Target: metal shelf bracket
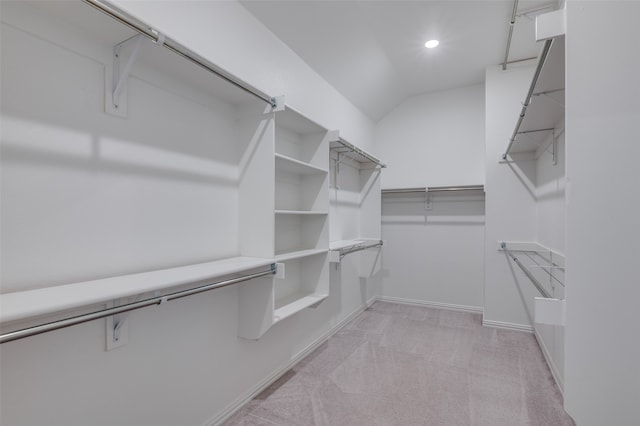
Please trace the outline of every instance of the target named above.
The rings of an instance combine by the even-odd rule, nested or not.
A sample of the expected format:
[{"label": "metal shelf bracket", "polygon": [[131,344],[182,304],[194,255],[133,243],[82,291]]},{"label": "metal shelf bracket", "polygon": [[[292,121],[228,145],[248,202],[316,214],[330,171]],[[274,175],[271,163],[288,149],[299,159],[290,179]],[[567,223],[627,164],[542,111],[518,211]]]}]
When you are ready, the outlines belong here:
[{"label": "metal shelf bracket", "polygon": [[[137,34],[114,46],[112,54],[113,64],[111,76],[111,82],[106,84],[107,92],[105,98],[105,110],[107,113],[121,117],[127,117],[127,112],[126,91],[127,81],[133,65],[139,53],[142,44],[143,38],[142,34]],[[123,52],[128,46],[133,46],[130,54],[124,66],[121,69]],[[162,41],[158,36],[158,42]],[[107,90],[110,87],[111,91]]]}]

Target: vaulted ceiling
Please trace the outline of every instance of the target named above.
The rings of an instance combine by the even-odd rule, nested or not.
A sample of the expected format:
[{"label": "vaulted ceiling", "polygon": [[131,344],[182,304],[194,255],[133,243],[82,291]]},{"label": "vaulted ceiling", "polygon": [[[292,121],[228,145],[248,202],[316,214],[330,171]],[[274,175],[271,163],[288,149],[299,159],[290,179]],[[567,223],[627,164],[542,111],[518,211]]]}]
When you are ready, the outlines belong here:
[{"label": "vaulted ceiling", "polygon": [[[408,97],[483,82],[486,66],[501,64],[505,54],[509,24],[514,4],[513,0],[426,0],[404,1],[386,0],[366,1],[344,0],[337,1],[299,0],[241,0],[242,4],[259,20],[331,84],[374,121],[378,121]],[[520,1],[508,60],[536,57],[541,47],[534,39],[534,22],[536,14],[557,8],[558,1]],[[439,39],[440,45],[434,49],[426,49],[423,44],[430,39]]]}]

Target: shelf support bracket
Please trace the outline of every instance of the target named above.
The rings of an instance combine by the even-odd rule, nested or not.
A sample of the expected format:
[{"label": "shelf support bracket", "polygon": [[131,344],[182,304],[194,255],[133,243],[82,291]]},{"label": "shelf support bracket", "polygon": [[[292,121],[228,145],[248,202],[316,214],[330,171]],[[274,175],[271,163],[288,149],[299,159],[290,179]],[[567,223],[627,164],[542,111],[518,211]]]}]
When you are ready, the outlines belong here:
[{"label": "shelf support bracket", "polygon": [[[128,330],[128,313],[123,313],[115,314],[106,318],[106,350],[109,351],[125,345],[127,344],[129,335]],[[107,305],[110,307],[117,307],[122,304],[122,300],[118,299]]]},{"label": "shelf support bracket", "polygon": [[[138,34],[114,46],[113,51],[113,61],[111,91],[107,93],[105,106],[106,112],[118,116],[123,117],[127,117],[126,88],[126,84],[132,67],[139,53],[143,39],[143,34]],[[132,51],[121,71],[121,66],[123,50],[130,45],[133,45]],[[162,39],[159,34],[157,43],[159,46]]]}]

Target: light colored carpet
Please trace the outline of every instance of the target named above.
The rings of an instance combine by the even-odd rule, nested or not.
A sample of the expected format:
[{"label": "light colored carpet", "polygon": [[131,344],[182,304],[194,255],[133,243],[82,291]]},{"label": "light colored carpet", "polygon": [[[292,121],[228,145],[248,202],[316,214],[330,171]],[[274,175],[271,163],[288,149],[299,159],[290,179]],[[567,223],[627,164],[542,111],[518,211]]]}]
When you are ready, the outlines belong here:
[{"label": "light colored carpet", "polygon": [[557,426],[574,424],[562,408],[562,399],[533,334],[489,328],[481,326],[481,315],[384,302],[377,302],[369,308],[253,400],[226,422],[226,426],[272,425],[335,425],[340,426],[363,425],[436,425],[441,426],[466,425],[507,426],[524,425]]}]

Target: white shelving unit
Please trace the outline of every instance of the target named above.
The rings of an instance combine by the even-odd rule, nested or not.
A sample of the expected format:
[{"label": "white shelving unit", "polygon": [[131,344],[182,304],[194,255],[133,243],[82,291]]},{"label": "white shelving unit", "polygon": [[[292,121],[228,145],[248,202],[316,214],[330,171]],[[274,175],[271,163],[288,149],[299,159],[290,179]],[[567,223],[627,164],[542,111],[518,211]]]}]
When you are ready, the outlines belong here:
[{"label": "white shelving unit", "polygon": [[276,113],[275,142],[275,192],[274,229],[275,235],[274,252],[281,271],[274,283],[274,309],[273,320],[274,324],[308,307],[313,307],[326,298],[329,293],[328,257],[329,207],[327,192],[329,178],[328,147],[331,132],[290,109]]},{"label": "white shelving unit", "polygon": [[[380,200],[375,200],[379,160],[293,110],[255,91],[251,94],[220,77],[225,73],[195,54],[167,36],[164,47],[143,23],[130,27],[78,1],[61,8],[50,2],[3,4],[3,56],[14,64],[2,81],[23,81],[40,89],[33,92],[3,91],[3,113],[18,119],[3,121],[3,134],[20,136],[2,141],[18,152],[26,148],[36,159],[33,164],[8,155],[2,157],[3,179],[3,256],[12,259],[3,273],[2,322],[26,322],[92,310],[98,304],[121,302],[147,293],[194,285],[207,280],[240,274],[276,262],[282,265],[283,280],[264,275],[235,285],[238,293],[238,337],[259,339],[273,324],[325,299],[329,293],[330,144],[345,160],[357,165],[358,186],[369,195],[357,200],[363,212],[349,238],[379,238]],[[121,79],[114,79],[114,47],[120,45]],[[65,116],[59,116],[59,93],[64,93]],[[114,80],[122,83],[122,90],[114,102]],[[41,25],[51,19],[66,23],[70,26]],[[21,76],[18,69],[33,71]],[[55,130],[45,123],[57,123]]]},{"label": "white shelving unit", "polygon": [[558,160],[555,143],[564,125],[565,105],[565,40],[563,36],[546,41],[542,49],[537,67],[519,117],[505,153],[502,157],[503,162],[507,160],[509,156],[511,160],[538,158],[551,144],[554,161]]},{"label": "white shelving unit", "polygon": [[[273,152],[274,122],[272,105],[210,72],[215,64],[195,64],[82,2],[17,2],[3,5],[3,59],[13,64],[3,74],[3,82],[14,87],[38,87],[30,93],[3,90],[3,147],[32,152],[28,160],[3,153],[3,237],[3,293],[0,298],[3,331],[17,324],[30,327],[101,309],[107,304],[183,288],[226,277],[230,279],[275,262],[273,254],[274,169]],[[265,325],[260,318],[246,314],[256,308],[254,300],[271,301],[261,292],[273,293],[272,274],[233,285],[240,291],[238,335],[255,336]],[[120,45],[121,88],[116,112],[114,102],[114,47]],[[174,48],[179,45],[168,37],[164,40]]]},{"label": "white shelving unit", "polygon": [[[552,220],[564,221],[566,201],[564,189],[566,182],[564,130],[565,114],[565,41],[563,19],[558,19],[565,11],[560,10],[536,17],[536,28],[542,31],[538,35],[544,42],[533,77],[507,148],[500,161],[532,161],[534,166],[518,167],[529,181],[531,191],[535,197],[539,220],[549,227],[553,226]],[[557,384],[563,389],[564,361],[564,282],[565,264],[564,255],[535,243],[505,242],[501,247],[507,255],[506,259],[512,266],[516,264],[537,289],[532,291],[546,296],[534,298],[534,332]],[[562,188],[562,190],[548,191],[544,187]],[[546,152],[552,159],[551,165],[544,156]],[[560,210],[563,216],[556,218]],[[563,205],[562,210],[558,209],[557,205]],[[546,235],[547,242],[552,240]],[[554,321],[548,319],[555,316]]]},{"label": "white shelving unit", "polygon": [[381,209],[380,172],[387,165],[371,154],[353,145],[342,138],[338,137],[330,142],[330,158],[331,186],[329,191],[331,223],[330,261],[337,265],[348,252],[358,263],[358,273],[361,278],[369,278],[379,271],[381,260]]}]

